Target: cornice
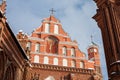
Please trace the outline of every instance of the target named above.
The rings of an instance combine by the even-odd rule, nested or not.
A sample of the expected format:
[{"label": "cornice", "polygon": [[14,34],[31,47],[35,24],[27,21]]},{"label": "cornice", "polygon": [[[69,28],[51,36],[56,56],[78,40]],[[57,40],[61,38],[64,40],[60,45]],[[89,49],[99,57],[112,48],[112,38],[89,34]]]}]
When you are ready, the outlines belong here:
[{"label": "cornice", "polygon": [[69,45],[78,46],[78,44],[73,42],[69,42],[65,41],[66,42],[60,41],[59,44],[65,44]]},{"label": "cornice", "polygon": [[94,70],[86,69],[77,68],[67,67],[60,66],[52,65],[48,65],[35,63],[32,63],[32,68],[36,68],[44,70],[48,70],[57,71],[62,71],[67,72],[80,73],[88,74],[92,75],[94,72]]},{"label": "cornice", "polygon": [[94,0],[98,7],[98,8],[108,0]]},{"label": "cornice", "polygon": [[34,37],[29,37],[28,40],[34,40],[39,41],[43,41],[45,40],[40,38]]},{"label": "cornice", "polygon": [[86,58],[84,57],[75,57],[71,56],[59,55],[59,53],[57,54],[50,53],[46,53],[42,52],[43,53],[39,52],[41,53],[31,52],[31,54],[40,55],[46,56],[50,56],[54,57],[52,56],[57,57],[65,58],[68,59],[66,58],[77,59],[82,60],[86,60]]},{"label": "cornice", "polygon": [[63,25],[59,22],[52,21],[46,20],[42,22],[51,23]]},{"label": "cornice", "polygon": [[120,6],[120,0],[94,0],[98,7],[99,9],[102,5],[103,6],[104,3],[109,4],[110,3],[115,4],[119,6]]},{"label": "cornice", "polygon": [[69,36],[66,36],[62,34],[57,34],[51,33],[39,32],[35,32],[33,33],[40,34],[45,34],[49,35],[60,36],[64,37],[69,38]]}]

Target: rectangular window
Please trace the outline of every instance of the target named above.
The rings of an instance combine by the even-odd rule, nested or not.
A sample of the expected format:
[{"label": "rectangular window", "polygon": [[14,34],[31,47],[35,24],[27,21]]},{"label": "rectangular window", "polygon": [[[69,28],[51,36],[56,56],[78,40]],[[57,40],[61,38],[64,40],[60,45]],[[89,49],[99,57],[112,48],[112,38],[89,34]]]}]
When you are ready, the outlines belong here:
[{"label": "rectangular window", "polygon": [[37,43],[35,45],[35,52],[38,52],[36,53],[40,52],[40,45],[41,44]]},{"label": "rectangular window", "polygon": [[54,25],[54,33],[57,34],[59,33],[59,29],[58,25]]},{"label": "rectangular window", "polygon": [[49,24],[45,24],[45,33],[49,33],[50,31]]}]

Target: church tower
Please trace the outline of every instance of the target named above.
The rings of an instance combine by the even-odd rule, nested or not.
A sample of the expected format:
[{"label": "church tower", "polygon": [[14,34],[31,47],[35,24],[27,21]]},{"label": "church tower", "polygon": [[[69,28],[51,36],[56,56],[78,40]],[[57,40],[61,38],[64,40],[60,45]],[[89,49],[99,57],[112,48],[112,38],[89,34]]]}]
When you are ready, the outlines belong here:
[{"label": "church tower", "polygon": [[[97,80],[102,80],[102,76],[101,69],[100,65],[101,67],[100,63],[100,59],[99,48],[97,44],[93,42],[92,37],[91,35],[91,43],[88,48],[87,51],[88,49],[88,60],[95,62],[94,63],[95,74],[94,78]],[[96,76],[96,74],[97,74],[97,75]],[[98,77],[98,75],[99,75],[99,76]]]},{"label": "church tower", "polygon": [[96,62],[94,64],[98,66],[100,66],[100,59],[99,48],[97,44],[93,42],[93,37],[91,35],[91,43],[88,48],[87,51],[88,49],[88,60]]},{"label": "church tower", "polygon": [[100,61],[99,54],[98,47],[93,41],[92,44],[89,46],[88,51],[88,59],[95,62],[95,64],[100,66]]}]

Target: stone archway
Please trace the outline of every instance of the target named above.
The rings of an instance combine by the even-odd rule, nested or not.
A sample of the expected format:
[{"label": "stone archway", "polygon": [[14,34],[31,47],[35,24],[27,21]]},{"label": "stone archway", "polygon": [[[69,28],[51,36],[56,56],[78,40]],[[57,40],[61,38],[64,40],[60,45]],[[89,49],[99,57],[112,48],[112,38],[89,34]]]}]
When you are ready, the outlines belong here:
[{"label": "stone archway", "polygon": [[14,80],[15,78],[15,73],[14,75],[15,71],[15,70],[12,64],[10,64],[10,65],[6,70],[4,80]]},{"label": "stone archway", "polygon": [[2,80],[3,75],[4,77],[4,71],[5,67],[4,64],[5,66],[4,57],[3,50],[0,46],[0,80]]},{"label": "stone archway", "polygon": [[[0,80],[14,80],[15,75],[14,72],[15,74],[15,69],[12,63],[5,54],[4,50],[3,50],[1,51],[0,52]],[[2,48],[1,47],[1,49],[2,49]]]}]

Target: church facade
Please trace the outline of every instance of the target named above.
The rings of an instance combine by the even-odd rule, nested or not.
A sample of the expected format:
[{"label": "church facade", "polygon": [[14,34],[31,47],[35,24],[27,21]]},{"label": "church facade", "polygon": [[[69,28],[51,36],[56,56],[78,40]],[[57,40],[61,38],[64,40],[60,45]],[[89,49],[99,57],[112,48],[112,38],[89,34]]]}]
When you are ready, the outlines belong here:
[{"label": "church facade", "polygon": [[31,63],[31,67],[32,66],[28,73],[30,73],[26,76],[28,76],[28,80],[34,79],[41,80],[94,80],[92,79],[98,80],[102,80],[102,78],[100,66],[100,60],[99,55],[98,46],[92,42],[92,43],[88,48],[88,55],[89,59],[87,61],[86,56],[78,47],[78,45],[77,41],[74,40],[74,41],[71,40],[69,35],[63,30],[62,25],[59,20],[55,18],[53,14],[48,17],[49,18],[44,18],[42,21],[42,22],[41,26],[40,26],[34,30],[30,36],[29,36],[25,34],[21,31],[17,34],[17,38],[18,40],[26,51]]}]

